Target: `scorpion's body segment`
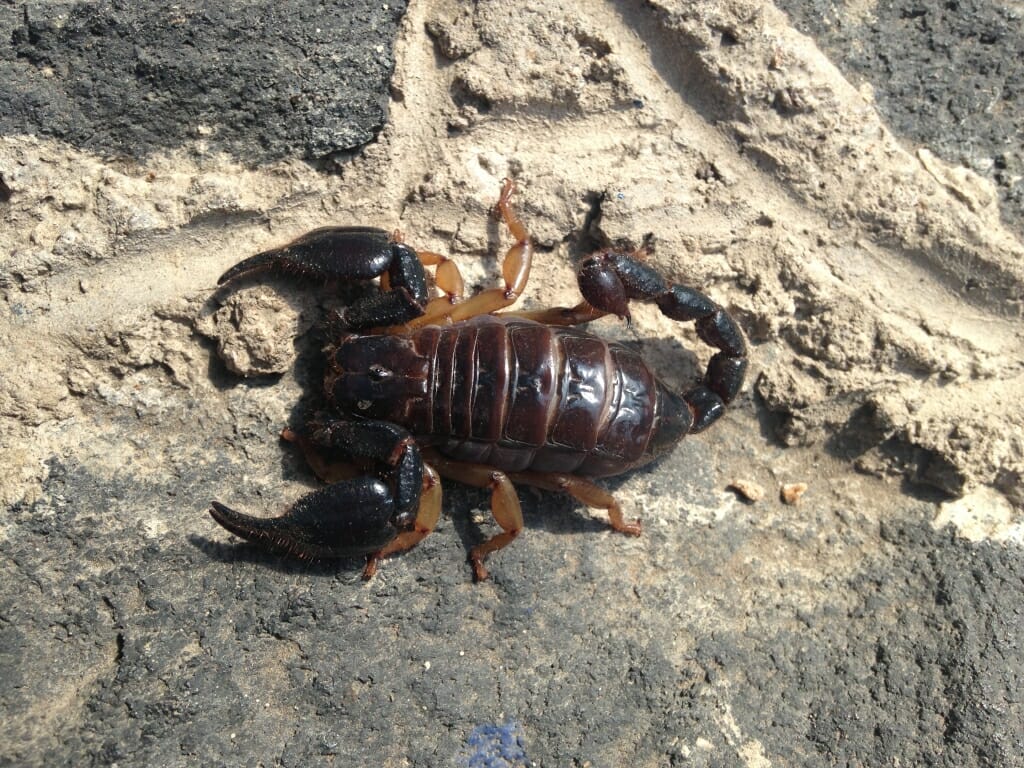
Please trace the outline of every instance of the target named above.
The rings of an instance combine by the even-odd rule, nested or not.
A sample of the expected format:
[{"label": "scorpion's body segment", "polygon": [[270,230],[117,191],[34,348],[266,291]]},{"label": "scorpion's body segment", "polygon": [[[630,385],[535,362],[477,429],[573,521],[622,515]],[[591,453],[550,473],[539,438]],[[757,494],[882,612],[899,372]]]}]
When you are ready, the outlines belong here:
[{"label": "scorpion's body segment", "polygon": [[[338,410],[403,425],[422,446],[434,446],[449,459],[486,465],[511,473],[529,470],[605,477],[645,464],[672,448],[689,430],[694,421],[688,405],[657,378],[637,352],[578,329],[545,325],[528,320],[485,315],[448,326],[425,326],[406,336],[349,336],[330,349],[326,393]],[[392,375],[376,380],[366,372],[374,362],[387,367]]]},{"label": "scorpion's body segment", "polygon": [[[505,180],[497,208],[514,240],[502,263],[503,286],[462,299],[463,281],[454,263],[438,253],[414,250],[395,235],[370,227],[330,227],[312,231],[286,245],[245,259],[222,275],[221,285],[266,269],[330,282],[380,278],[382,292],[352,303],[335,319],[345,329],[328,348],[324,396],[329,409],[283,435],[303,447],[321,478],[334,482],[303,497],[278,519],[255,518],[213,501],[211,516],[231,533],[306,557],[367,555],[366,578],[373,574],[378,558],[411,548],[431,532],[441,514],[440,475],[491,490],[491,512],[503,530],[471,549],[470,557],[477,580],[486,578],[485,556],[506,546],[524,527],[514,482],[565,492],[589,506],[606,509],[613,530],[639,536],[640,521],[627,522],[615,498],[588,479],[622,473],[659,457],[689,433],[701,432],[717,420],[741,389],[747,366],[746,345],[739,328],[723,308],[699,291],[666,282],[636,254],[602,250],[582,261],[576,276],[585,301],[574,307],[500,314],[523,294],[534,253],[528,233],[509,203],[514,184]],[[694,322],[699,339],[717,350],[700,382],[680,396],[661,383],[637,352],[573,327],[610,313],[629,320],[629,300],[653,302],[670,319]],[[434,283],[446,296],[431,297],[423,266],[435,266]],[[348,461],[336,466],[326,456],[340,452]]]}]

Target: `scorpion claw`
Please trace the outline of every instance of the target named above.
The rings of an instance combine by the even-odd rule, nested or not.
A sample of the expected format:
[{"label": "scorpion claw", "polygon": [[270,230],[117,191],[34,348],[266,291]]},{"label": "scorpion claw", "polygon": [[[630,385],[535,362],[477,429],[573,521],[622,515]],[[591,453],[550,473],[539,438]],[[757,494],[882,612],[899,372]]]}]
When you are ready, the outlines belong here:
[{"label": "scorpion claw", "polygon": [[232,281],[241,276],[271,269],[276,265],[276,253],[272,252],[264,252],[248,258],[236,264],[221,275],[217,282],[218,285],[224,285]]},{"label": "scorpion claw", "polygon": [[216,501],[211,502],[210,514],[222,527],[248,541],[259,543],[297,556],[309,558],[342,558],[376,553],[399,534],[391,491],[377,478],[363,477],[333,484],[302,497],[282,516],[275,518],[257,518],[236,511]]},{"label": "scorpion claw", "polygon": [[267,271],[300,276],[325,281],[349,281],[368,280],[386,275],[391,290],[353,302],[343,314],[343,319],[352,328],[363,328],[404,323],[423,314],[429,295],[425,274],[417,253],[407,245],[396,241],[386,231],[370,227],[335,227],[316,229],[281,247],[261,252],[242,261],[227,270],[218,280],[218,285],[225,285],[241,277]]},{"label": "scorpion claw", "polygon": [[369,279],[385,272],[393,260],[392,244],[387,233],[380,229],[365,227],[324,227],[307,233],[284,246],[262,252],[243,260],[226,271],[218,280],[218,285],[224,285],[241,276],[266,271],[295,274],[324,279]]}]

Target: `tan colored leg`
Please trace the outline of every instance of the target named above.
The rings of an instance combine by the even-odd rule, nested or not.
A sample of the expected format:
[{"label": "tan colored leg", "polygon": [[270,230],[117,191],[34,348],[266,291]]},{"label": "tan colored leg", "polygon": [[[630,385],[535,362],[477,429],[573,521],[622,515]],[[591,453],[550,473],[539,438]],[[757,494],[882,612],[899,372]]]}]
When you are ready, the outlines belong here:
[{"label": "tan colored leg", "polygon": [[448,257],[434,252],[424,251],[417,251],[420,261],[426,266],[435,266],[434,283],[446,295],[435,298],[428,302],[423,316],[414,321],[415,325],[405,326],[400,326],[402,332],[406,332],[407,328],[423,324],[422,319],[427,318],[434,318],[433,323],[439,318],[443,318],[451,311],[452,307],[460,303],[464,297],[464,281],[455,262]]},{"label": "tan colored leg", "polygon": [[485,290],[462,302],[447,306],[431,302],[426,313],[407,324],[411,329],[430,324],[450,323],[493,312],[513,304],[525,289],[532,263],[533,245],[526,229],[510,205],[510,198],[515,189],[515,183],[510,179],[505,179],[496,209],[501,216],[516,242],[507,252],[502,263],[502,271],[505,287]]},{"label": "tan colored leg", "polygon": [[605,509],[609,517],[611,527],[616,531],[629,535],[639,536],[643,528],[639,518],[632,523],[626,522],[620,505],[610,493],[594,483],[569,474],[533,472],[517,472],[509,474],[513,481],[549,490],[568,493],[576,499],[589,507]]},{"label": "tan colored leg", "polygon": [[442,488],[438,474],[431,466],[423,464],[423,488],[418,511],[413,530],[401,533],[385,547],[368,557],[363,573],[363,579],[368,580],[376,573],[378,560],[412,548],[433,531],[440,517],[442,504]]},{"label": "tan colored leg", "polygon": [[501,317],[510,317],[526,319],[548,325],[565,326],[581,324],[606,316],[608,313],[596,309],[583,300],[581,303],[572,308],[564,307],[551,308],[542,310],[520,311],[511,311],[499,313]]},{"label": "tan colored leg", "polygon": [[445,255],[428,251],[417,251],[417,255],[424,266],[436,266],[434,277],[435,285],[447,295],[439,300],[444,301],[450,305],[461,301],[464,295],[464,281],[455,262]]},{"label": "tan colored leg", "polygon": [[281,433],[281,438],[288,442],[294,443],[300,448],[307,463],[319,479],[326,483],[334,483],[359,476],[366,473],[350,461],[329,460],[322,454],[323,448],[315,444],[307,438],[286,426]]},{"label": "tan colored leg", "polygon": [[513,484],[505,473],[485,465],[453,461],[440,457],[431,456],[431,462],[442,476],[476,487],[491,489],[491,511],[494,518],[503,531],[472,549],[470,555],[470,560],[476,581],[486,580],[489,574],[483,563],[486,556],[506,546],[517,537],[523,528],[523,520],[521,506]]}]

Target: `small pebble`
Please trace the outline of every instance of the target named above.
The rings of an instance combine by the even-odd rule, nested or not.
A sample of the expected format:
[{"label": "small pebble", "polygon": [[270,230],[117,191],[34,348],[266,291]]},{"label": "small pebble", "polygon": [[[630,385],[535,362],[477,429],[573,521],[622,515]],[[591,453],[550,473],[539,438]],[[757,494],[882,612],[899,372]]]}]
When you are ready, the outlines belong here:
[{"label": "small pebble", "polygon": [[808,484],[800,482],[787,484],[782,485],[780,494],[783,502],[789,505],[796,505],[808,488]]},{"label": "small pebble", "polygon": [[765,493],[764,488],[755,482],[748,480],[738,479],[731,482],[727,487],[735,491],[742,497],[748,501],[753,502],[758,502],[764,497]]}]

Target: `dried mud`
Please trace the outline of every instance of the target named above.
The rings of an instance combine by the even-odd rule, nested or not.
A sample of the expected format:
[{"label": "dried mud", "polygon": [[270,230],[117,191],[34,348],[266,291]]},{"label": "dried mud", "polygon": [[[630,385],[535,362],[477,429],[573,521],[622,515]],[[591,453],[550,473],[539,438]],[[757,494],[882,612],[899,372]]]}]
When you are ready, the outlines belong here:
[{"label": "dried mud", "polygon": [[[643,38],[611,10],[571,22],[532,10],[517,22],[533,40],[525,52],[509,19],[483,5],[472,12],[455,5],[431,10],[425,25],[436,46],[398,74],[392,121],[380,140],[334,178],[289,162],[249,169],[223,155],[152,155],[139,162],[107,163],[43,138],[8,136],[3,141],[4,180],[13,193],[3,212],[10,241],[2,286],[11,318],[5,333],[15,363],[0,402],[4,433],[14,445],[48,422],[75,417],[102,385],[123,387],[126,374],[187,385],[202,377],[203,361],[192,331],[215,338],[230,369],[247,375],[282,373],[292,364],[286,349],[295,324],[278,299],[255,292],[252,304],[196,321],[216,274],[240,256],[327,221],[361,221],[401,228],[421,247],[447,251],[475,264],[496,238],[484,214],[503,175],[518,178],[521,205],[542,251],[527,301],[536,306],[573,301],[569,267],[584,243],[653,244],[655,265],[681,281],[704,287],[737,314],[754,344],[753,390],[774,418],[773,437],[788,445],[822,445],[869,474],[902,476],[957,497],[979,486],[995,487],[1020,506],[1022,397],[1021,324],[1024,249],[1001,222],[993,187],[967,169],[947,166],[923,148],[908,151],[889,133],[867,93],[854,90],[809,42],[769,8],[727,4],[680,13],[659,5],[636,20]],[[40,461],[57,446],[42,439],[33,455],[5,467],[2,497],[11,503],[38,489]],[[640,334],[667,337],[690,333],[652,316],[639,325]],[[153,331],[153,311],[172,317]],[[260,334],[260,320],[287,332]],[[491,278],[477,268],[478,285]]]}]

